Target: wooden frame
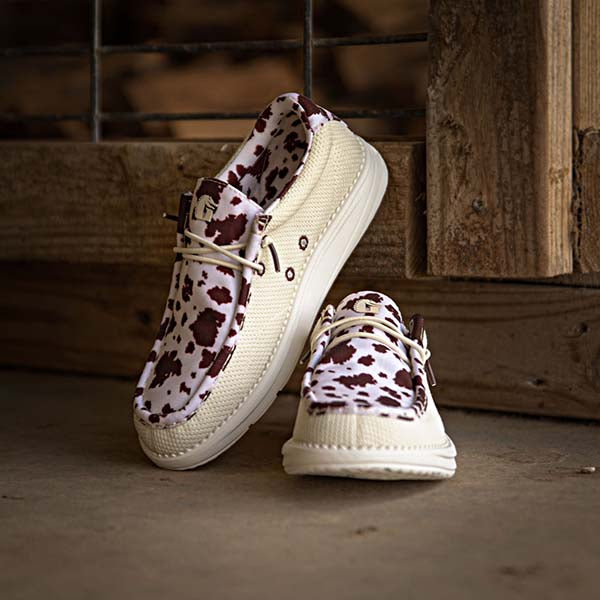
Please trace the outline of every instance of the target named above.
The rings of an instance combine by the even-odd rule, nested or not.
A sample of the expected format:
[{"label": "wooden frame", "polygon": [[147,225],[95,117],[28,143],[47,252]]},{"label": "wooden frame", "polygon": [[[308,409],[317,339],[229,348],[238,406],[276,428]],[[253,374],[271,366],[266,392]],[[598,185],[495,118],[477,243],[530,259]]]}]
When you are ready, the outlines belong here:
[{"label": "wooden frame", "polygon": [[[0,143],[0,205],[3,217],[0,223],[0,261],[40,261],[96,264],[165,265],[171,261],[174,229],[160,217],[164,211],[176,212],[179,194],[194,186],[196,179],[202,175],[217,173],[227,161],[239,142],[133,142],[90,144],[68,143]],[[406,142],[374,141],[389,166],[390,177],[387,192],[377,216],[346,267],[346,272],[358,274],[365,272],[411,278],[426,271],[424,143],[420,141]]]},{"label": "wooden frame", "polygon": [[571,0],[511,0],[490,3],[483,0],[432,0],[430,35],[430,82],[428,92],[427,143],[428,177],[428,245],[430,274],[444,276],[491,277],[546,277],[572,271],[571,227],[572,174],[571,124]]}]

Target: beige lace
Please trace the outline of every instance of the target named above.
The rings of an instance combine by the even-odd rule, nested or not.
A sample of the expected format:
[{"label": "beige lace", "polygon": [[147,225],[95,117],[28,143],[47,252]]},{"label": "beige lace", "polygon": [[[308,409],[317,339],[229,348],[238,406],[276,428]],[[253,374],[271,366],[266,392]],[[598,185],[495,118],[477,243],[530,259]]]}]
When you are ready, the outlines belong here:
[{"label": "beige lace", "polygon": [[[233,251],[247,247],[245,243],[241,243],[228,245],[219,245],[186,229],[183,234],[189,239],[195,241],[204,247],[194,248],[182,246],[177,246],[173,247],[173,251],[187,259],[207,264],[211,264],[230,268],[234,270],[241,271],[244,266],[248,267],[257,271],[263,271],[264,266],[236,254]],[[231,262],[207,255],[215,252],[222,254],[233,261]]]},{"label": "beige lace", "polygon": [[315,351],[317,339],[327,331],[332,331],[330,340],[326,347],[328,349],[352,338],[366,338],[374,340],[388,348],[409,364],[412,364],[403,348],[393,343],[387,338],[369,332],[357,330],[335,337],[336,332],[350,327],[368,325],[380,330],[399,340],[407,347],[413,348],[419,355],[425,366],[432,353],[427,349],[427,337],[425,332],[423,336],[423,345],[403,333],[399,328],[385,320],[374,316],[360,316],[343,318],[323,326],[319,323],[312,332],[310,342],[311,353]]}]

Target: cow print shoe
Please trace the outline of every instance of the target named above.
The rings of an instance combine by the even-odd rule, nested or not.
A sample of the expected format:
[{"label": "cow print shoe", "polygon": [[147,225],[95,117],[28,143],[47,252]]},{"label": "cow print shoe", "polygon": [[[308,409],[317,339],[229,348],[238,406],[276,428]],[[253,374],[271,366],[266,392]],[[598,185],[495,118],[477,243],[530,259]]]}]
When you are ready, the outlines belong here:
[{"label": "cow print shoe", "polygon": [[232,445],[268,408],[293,371],[318,310],[335,277],[375,215],[387,185],[387,170],[379,154],[331,113],[299,94],[285,94],[275,99],[260,115],[251,133],[219,175],[198,180],[194,190],[181,198],[177,220],[174,268],[166,306],[160,328],[137,387],[134,400],[134,422],[143,451],[157,466],[185,470],[208,462]]},{"label": "cow print shoe", "polygon": [[456,469],[454,445],[447,435],[431,394],[430,385],[433,381],[423,317],[415,314],[407,328],[396,304],[382,293],[364,291],[348,295],[336,309],[329,305],[323,310],[310,338],[311,357],[303,379],[301,399],[292,439],[283,446],[284,466],[286,473],[353,477],[371,479],[442,479],[452,477]]}]

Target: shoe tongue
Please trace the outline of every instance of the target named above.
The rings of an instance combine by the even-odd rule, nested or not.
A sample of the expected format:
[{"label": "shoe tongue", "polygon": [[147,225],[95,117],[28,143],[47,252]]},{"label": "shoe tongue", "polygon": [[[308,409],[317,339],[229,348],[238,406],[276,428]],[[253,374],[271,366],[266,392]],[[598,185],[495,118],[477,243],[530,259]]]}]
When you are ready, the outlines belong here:
[{"label": "shoe tongue", "polygon": [[210,178],[200,178],[194,191],[189,214],[189,229],[195,234],[206,238],[219,245],[227,245],[245,241],[249,233],[254,217],[264,211],[257,204],[236,188],[229,184],[218,179]]},{"label": "shoe tongue", "polygon": [[404,329],[402,316],[400,310],[393,300],[384,294],[378,292],[368,291],[360,291],[349,295],[340,302],[337,308],[334,320],[349,317],[365,316],[366,317],[377,317],[386,320],[399,329]]}]

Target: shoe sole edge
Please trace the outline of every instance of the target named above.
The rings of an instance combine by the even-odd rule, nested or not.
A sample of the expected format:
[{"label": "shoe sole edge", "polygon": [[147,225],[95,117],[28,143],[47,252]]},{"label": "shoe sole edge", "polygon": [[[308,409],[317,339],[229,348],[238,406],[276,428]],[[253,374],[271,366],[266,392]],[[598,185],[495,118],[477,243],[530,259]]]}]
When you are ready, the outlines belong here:
[{"label": "shoe sole edge", "polygon": [[452,441],[447,437],[446,445],[435,449],[419,449],[356,447],[338,447],[310,444],[290,439],[282,448],[284,471],[291,475],[311,475],[386,480],[418,480],[447,479],[452,477],[456,470],[456,450]]}]

